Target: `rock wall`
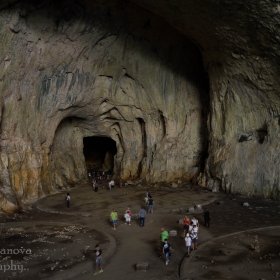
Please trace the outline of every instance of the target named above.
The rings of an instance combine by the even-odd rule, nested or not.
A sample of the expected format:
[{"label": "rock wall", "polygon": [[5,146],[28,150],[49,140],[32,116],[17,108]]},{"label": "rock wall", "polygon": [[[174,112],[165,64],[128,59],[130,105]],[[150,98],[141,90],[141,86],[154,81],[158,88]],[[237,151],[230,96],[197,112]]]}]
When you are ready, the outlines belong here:
[{"label": "rock wall", "polygon": [[197,176],[202,168],[201,161],[207,150],[207,131],[206,126],[209,103],[208,81],[203,66],[201,55],[197,47],[161,18],[146,10],[124,1],[43,1],[39,3],[32,1],[10,1],[0,6],[0,34],[1,38],[0,61],[1,123],[1,167],[0,206],[3,211],[13,211],[45,195],[86,182],[87,175],[83,150],[83,138],[91,136],[109,137],[116,141],[117,149],[114,166],[115,176],[124,179],[139,179],[151,182],[170,181],[180,178],[189,180]]},{"label": "rock wall", "polygon": [[279,30],[280,10],[278,1],[233,0],[223,1],[192,0],[188,1],[170,0],[89,1],[51,1],[5,0],[0,3],[0,34],[1,38],[0,63],[1,141],[0,200],[1,210],[14,211],[23,204],[59,190],[84,183],[86,179],[86,169],[83,151],[83,138],[93,136],[113,138],[117,145],[117,153],[114,159],[114,175],[123,179],[137,179],[152,182],[171,182],[176,179],[193,180],[204,186],[217,190],[279,199],[279,136],[280,125],[279,62]]},{"label": "rock wall", "polygon": [[[187,36],[191,37],[200,48],[209,77],[210,85],[210,107],[208,128],[209,136],[208,159],[207,157],[205,172],[199,176],[200,183],[211,188],[247,195],[256,195],[280,200],[279,169],[280,165],[279,134],[279,115],[280,109],[279,96],[279,54],[280,32],[279,28],[280,14],[279,1],[230,0],[226,1],[196,1],[158,0],[152,1],[144,0],[140,2],[142,6],[159,15]],[[137,4],[136,0],[131,0]]]}]

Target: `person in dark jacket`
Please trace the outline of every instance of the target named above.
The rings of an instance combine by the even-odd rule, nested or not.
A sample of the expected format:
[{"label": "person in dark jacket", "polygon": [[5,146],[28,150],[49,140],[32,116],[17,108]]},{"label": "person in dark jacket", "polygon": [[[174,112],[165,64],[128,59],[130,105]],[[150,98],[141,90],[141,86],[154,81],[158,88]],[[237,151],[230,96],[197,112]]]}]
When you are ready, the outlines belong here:
[{"label": "person in dark jacket", "polygon": [[71,207],[70,206],[70,195],[68,192],[67,195],[65,199],[66,201],[67,208]]},{"label": "person in dark jacket", "polygon": [[209,229],[210,225],[210,213],[208,209],[206,208],[204,212],[204,222],[205,228],[207,226]]}]

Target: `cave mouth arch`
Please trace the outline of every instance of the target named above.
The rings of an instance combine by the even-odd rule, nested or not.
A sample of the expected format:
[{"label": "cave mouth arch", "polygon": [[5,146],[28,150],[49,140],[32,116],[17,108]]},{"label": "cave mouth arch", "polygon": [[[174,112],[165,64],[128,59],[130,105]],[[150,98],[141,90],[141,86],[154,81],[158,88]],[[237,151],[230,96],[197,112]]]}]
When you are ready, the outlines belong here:
[{"label": "cave mouth arch", "polygon": [[83,154],[84,154],[87,171],[87,173],[97,172],[101,170],[107,172],[112,173],[114,169],[114,158],[117,152],[116,143],[115,141],[108,137],[93,136],[89,137],[83,137]]}]

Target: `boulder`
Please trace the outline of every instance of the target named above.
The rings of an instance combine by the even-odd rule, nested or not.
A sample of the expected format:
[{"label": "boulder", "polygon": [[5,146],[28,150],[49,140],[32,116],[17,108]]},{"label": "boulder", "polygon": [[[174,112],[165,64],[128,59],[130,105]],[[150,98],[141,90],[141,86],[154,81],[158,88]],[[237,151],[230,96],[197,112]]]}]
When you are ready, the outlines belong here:
[{"label": "boulder", "polygon": [[169,236],[172,237],[177,236],[177,231],[176,230],[172,230],[169,232]]},{"label": "boulder", "polygon": [[138,262],[136,265],[136,271],[142,271],[146,272],[148,268],[148,262]]}]

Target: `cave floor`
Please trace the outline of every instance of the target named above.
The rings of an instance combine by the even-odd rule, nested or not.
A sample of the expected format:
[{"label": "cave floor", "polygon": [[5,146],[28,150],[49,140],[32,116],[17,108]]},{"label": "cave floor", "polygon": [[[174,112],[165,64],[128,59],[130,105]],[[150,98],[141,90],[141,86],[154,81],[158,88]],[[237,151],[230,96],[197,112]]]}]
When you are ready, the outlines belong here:
[{"label": "cave floor", "polygon": [[[89,184],[69,191],[71,198],[70,208],[66,208],[65,197],[67,191],[46,197],[40,200],[29,209],[21,213],[0,216],[1,236],[0,279],[87,279],[95,278],[102,279],[126,279],[130,280],[159,279],[221,279],[271,279],[280,278],[280,202],[213,192],[186,184],[176,189],[164,184],[148,188],[154,199],[154,214],[148,214],[144,228],[140,227],[135,216],[130,227],[124,223],[123,213],[129,205],[134,215],[138,213],[144,201],[147,186],[127,186],[122,189],[117,187],[111,192],[106,188],[99,187],[97,194]],[[190,258],[185,257],[186,250],[182,236],[182,226],[179,222],[185,215],[197,217],[200,223],[198,250],[193,252]],[[159,254],[159,239],[161,226],[169,230],[176,230],[178,235],[168,240],[175,250],[167,267]],[[94,276],[94,247],[98,243],[103,251],[103,273]],[[207,206],[211,214],[211,223],[210,228],[203,227],[203,210],[195,205]],[[116,232],[111,229],[109,216],[113,207],[120,214]],[[250,246],[254,243],[254,235],[258,235],[260,252],[253,252]],[[138,262],[149,262],[147,271],[135,271]],[[243,206],[243,202],[249,202],[249,207]]]}]

